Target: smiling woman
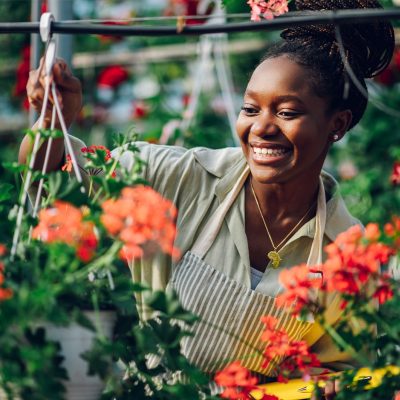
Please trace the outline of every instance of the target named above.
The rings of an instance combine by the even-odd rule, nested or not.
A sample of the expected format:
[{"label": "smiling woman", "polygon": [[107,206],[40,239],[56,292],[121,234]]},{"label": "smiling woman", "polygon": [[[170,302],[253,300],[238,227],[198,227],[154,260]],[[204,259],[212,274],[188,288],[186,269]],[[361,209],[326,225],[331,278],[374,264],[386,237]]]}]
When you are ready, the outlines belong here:
[{"label": "smiling woman", "polygon": [[[182,258],[176,262],[157,256],[150,260],[139,260],[131,266],[134,279],[147,282],[154,288],[171,288],[176,291],[183,306],[201,317],[191,338],[182,343],[184,355],[205,372],[212,373],[231,361],[239,359],[246,368],[265,376],[272,374],[273,370],[264,366],[259,349],[266,345],[259,338],[263,328],[261,316],[276,317],[276,329],[285,329],[292,340],[306,340],[320,359],[323,368],[339,370],[353,365],[349,355],[336,349],[329,337],[310,321],[298,320],[275,306],[275,298],[283,290],[278,278],[280,271],[302,263],[317,265],[324,260],[323,247],[335,239],[339,233],[358,223],[348,212],[338,192],[336,181],[321,169],[329,148],[360,120],[367,102],[347,76],[336,39],[334,26],[291,27],[282,33],[283,41],[270,49],[252,75],[244,95],[243,106],[237,121],[237,131],[242,147],[213,150],[198,148],[189,150],[178,147],[139,143],[142,158],[147,161],[144,177],[154,189],[175,203],[179,211],[177,223],[178,231],[175,245],[181,252]],[[390,60],[394,44],[393,29],[387,21],[348,25],[341,28],[347,61],[365,88],[365,79],[382,71]],[[79,86],[62,60],[54,68],[54,76],[68,121],[72,121],[80,102]],[[379,2],[372,0],[297,0],[297,10],[379,8]],[[28,91],[32,103],[39,108],[43,97],[43,88],[35,83],[37,72],[31,75]],[[63,164],[64,145],[59,141],[53,152],[52,169]],[[341,309],[331,308],[327,317],[332,323],[340,319]],[[24,163],[30,144],[28,138],[21,145],[20,160]],[[125,167],[132,165],[132,154],[125,153],[120,162]],[[73,138],[78,155],[84,144]],[[148,310],[140,309],[143,318],[149,317]]]}]

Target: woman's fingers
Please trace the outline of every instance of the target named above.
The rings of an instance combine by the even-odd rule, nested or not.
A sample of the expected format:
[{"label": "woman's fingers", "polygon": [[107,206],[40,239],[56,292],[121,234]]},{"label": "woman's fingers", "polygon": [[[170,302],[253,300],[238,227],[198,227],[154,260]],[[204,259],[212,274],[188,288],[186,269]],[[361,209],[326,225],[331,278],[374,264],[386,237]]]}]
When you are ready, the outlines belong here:
[{"label": "woman's fingers", "polygon": [[337,380],[333,380],[335,381],[327,381],[326,384],[324,391],[325,398],[326,400],[330,400],[334,399],[336,395],[339,391],[340,390],[339,385],[339,381]]},{"label": "woman's fingers", "polygon": [[[27,85],[27,93],[30,104],[39,112],[41,111],[44,95],[44,89],[48,78],[56,84],[57,99],[62,109],[67,126],[71,124],[80,110],[82,102],[82,91],[80,81],[72,73],[65,61],[61,59],[56,59],[52,69],[51,77],[47,77],[44,65],[45,60],[42,56],[38,69],[30,72],[29,79]],[[46,110],[51,110],[51,105],[55,103],[51,91],[49,97],[49,104]]]}]

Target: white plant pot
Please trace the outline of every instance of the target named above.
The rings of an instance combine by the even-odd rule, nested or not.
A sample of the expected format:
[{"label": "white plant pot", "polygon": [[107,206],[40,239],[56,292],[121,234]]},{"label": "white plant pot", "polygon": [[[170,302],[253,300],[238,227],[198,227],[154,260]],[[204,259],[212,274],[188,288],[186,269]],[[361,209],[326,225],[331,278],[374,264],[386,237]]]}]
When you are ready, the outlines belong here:
[{"label": "white plant pot", "polygon": [[[81,358],[80,355],[91,348],[95,333],[74,323],[66,327],[48,326],[46,328],[48,339],[54,340],[60,342],[62,349],[62,354],[64,358],[63,365],[68,372],[69,380],[65,382],[66,394],[65,400],[96,400],[99,398],[104,386],[103,382],[96,376],[88,376],[88,366],[86,361]],[[111,338],[116,317],[115,311],[100,311],[98,315],[99,322],[95,321],[97,320],[96,313],[91,311],[83,312],[92,322],[97,327],[98,322],[100,326],[100,331],[106,338]]]}]

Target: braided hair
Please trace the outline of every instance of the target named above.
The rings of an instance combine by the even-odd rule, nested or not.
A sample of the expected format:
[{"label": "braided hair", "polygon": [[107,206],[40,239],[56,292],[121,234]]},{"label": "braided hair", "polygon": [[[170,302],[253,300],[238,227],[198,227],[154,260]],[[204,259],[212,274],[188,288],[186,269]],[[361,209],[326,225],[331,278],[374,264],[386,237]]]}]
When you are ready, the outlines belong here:
[{"label": "braided hair", "polygon": [[[321,97],[330,99],[330,110],[340,110],[351,109],[353,117],[350,128],[357,124],[361,118],[367,105],[367,100],[347,75],[340,51],[333,24],[325,25],[309,25],[285,29],[281,34],[283,41],[269,49],[261,61],[285,55],[294,61],[310,70],[312,78],[312,84],[317,95]],[[384,70],[390,62],[394,48],[394,34],[392,26],[389,22],[377,20],[373,22],[365,23],[344,24],[340,26],[340,32],[347,61],[355,75],[366,91],[365,79],[375,76]],[[297,11],[312,11],[371,8],[382,8],[377,0],[295,0]]]}]

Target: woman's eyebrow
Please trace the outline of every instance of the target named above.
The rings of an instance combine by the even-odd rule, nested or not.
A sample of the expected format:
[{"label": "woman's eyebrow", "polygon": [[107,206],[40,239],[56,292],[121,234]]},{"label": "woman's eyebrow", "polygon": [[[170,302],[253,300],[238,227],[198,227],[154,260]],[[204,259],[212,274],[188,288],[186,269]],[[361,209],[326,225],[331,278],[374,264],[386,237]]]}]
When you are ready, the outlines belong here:
[{"label": "woman's eyebrow", "polygon": [[293,95],[284,95],[280,96],[277,96],[275,99],[276,102],[280,103],[285,102],[294,101],[303,105],[305,105],[304,104],[300,97]]},{"label": "woman's eyebrow", "polygon": [[[273,100],[276,103],[280,103],[292,101],[296,102],[302,105],[304,105],[304,103],[299,96],[293,95],[287,94],[289,95],[285,95],[275,96]],[[252,98],[256,98],[261,94],[251,89],[247,89],[244,94],[245,98],[247,96]]]}]

